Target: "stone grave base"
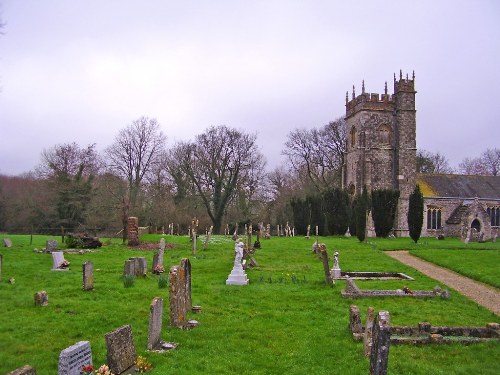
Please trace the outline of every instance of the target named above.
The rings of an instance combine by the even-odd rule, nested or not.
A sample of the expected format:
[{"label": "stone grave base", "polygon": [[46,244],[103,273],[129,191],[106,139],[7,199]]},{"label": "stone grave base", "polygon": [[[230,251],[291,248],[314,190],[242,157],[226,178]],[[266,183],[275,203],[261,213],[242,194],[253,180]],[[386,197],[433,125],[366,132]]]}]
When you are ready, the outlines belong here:
[{"label": "stone grave base", "polygon": [[413,280],[415,279],[403,273],[393,272],[369,272],[349,271],[341,272],[341,275],[339,279],[345,279],[348,277],[352,279],[361,280]]},{"label": "stone grave base", "polygon": [[160,341],[160,342],[156,347],[151,350],[148,350],[149,352],[162,353],[176,349],[176,348],[178,345],[177,343],[171,342],[166,342]]}]

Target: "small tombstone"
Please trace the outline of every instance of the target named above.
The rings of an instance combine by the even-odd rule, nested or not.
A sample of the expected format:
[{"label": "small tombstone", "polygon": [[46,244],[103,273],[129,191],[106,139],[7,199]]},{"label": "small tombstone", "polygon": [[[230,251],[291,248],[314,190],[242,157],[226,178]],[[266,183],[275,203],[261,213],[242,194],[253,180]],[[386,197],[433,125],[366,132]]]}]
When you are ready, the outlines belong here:
[{"label": "small tombstone", "polygon": [[12,241],[8,238],[4,238],[3,241],[4,246],[8,248],[11,248],[12,246]]},{"label": "small tombstone", "polygon": [[364,351],[364,356],[369,357],[371,352],[372,342],[373,325],[375,316],[374,309],[373,307],[368,307],[365,328],[363,337]]},{"label": "small tombstone", "polygon": [[69,262],[68,262],[64,259],[64,255],[63,252],[59,251],[54,251],[50,254],[52,254],[53,262],[53,266],[52,270],[55,271],[66,271],[68,270]]},{"label": "small tombstone", "polygon": [[159,265],[160,267],[159,260],[159,254],[153,254],[152,268],[152,272],[154,273],[158,273],[157,270],[159,270]]},{"label": "small tombstone", "polygon": [[163,266],[164,256],[164,252],[166,244],[164,239],[163,237],[160,241],[160,245],[158,253],[158,259],[159,265]]},{"label": "small tombstone", "polygon": [[34,298],[35,306],[47,306],[48,304],[48,295],[46,291],[40,291],[35,293]]},{"label": "small tombstone", "polygon": [[93,290],[94,286],[94,272],[93,274],[94,268],[92,261],[88,261],[83,263],[82,267],[83,275],[83,290],[87,291],[89,290]]},{"label": "small tombstone", "polygon": [[389,355],[390,337],[389,312],[385,311],[381,311],[376,315],[373,327],[373,333],[372,346],[370,356],[370,375],[386,375],[388,366]]},{"label": "small tombstone", "polygon": [[348,227],[346,232],[344,236],[347,237],[351,237],[350,231],[349,227]]},{"label": "small tombstone", "polygon": [[137,356],[133,339],[131,327],[130,325],[126,325],[104,335],[105,337],[107,348],[107,363],[112,373],[116,374],[120,374],[134,367]]},{"label": "small tombstone", "polygon": [[129,260],[131,259],[127,260],[126,260],[124,264],[124,276],[135,276],[135,264],[136,264],[134,260]]},{"label": "small tombstone", "polygon": [[135,270],[136,272],[136,276],[145,276],[147,273],[147,261],[145,257],[137,257],[135,258],[136,264]]},{"label": "small tombstone", "polygon": [[86,365],[92,365],[92,354],[90,345],[89,341],[81,341],[65,349],[60,353],[59,358],[58,375],[80,375],[82,367]]},{"label": "small tombstone", "polygon": [[360,313],[359,309],[357,305],[350,305],[349,314],[349,327],[352,334],[360,334],[363,332],[361,320]]},{"label": "small tombstone", "polygon": [[48,252],[52,252],[57,250],[58,245],[57,240],[47,240],[46,243],[46,251]]},{"label": "small tombstone", "polygon": [[163,299],[159,297],[155,297],[152,302],[150,306],[149,329],[147,347],[148,350],[152,350],[157,348],[161,342],[162,321],[163,303]]},{"label": "small tombstone", "polygon": [[37,375],[36,369],[30,366],[30,365],[26,365],[22,367],[15,370],[11,372],[7,373],[7,375]]}]

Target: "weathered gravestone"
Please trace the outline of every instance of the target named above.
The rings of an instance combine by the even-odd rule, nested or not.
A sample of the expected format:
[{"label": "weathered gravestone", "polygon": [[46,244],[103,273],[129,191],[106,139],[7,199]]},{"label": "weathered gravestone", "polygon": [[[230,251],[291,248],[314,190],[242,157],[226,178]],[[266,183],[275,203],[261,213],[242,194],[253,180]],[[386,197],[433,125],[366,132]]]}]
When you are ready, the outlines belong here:
[{"label": "weathered gravestone", "polygon": [[19,368],[11,372],[7,373],[7,375],[37,375],[36,369],[28,365],[26,365],[21,368]]},{"label": "weathered gravestone", "polygon": [[59,358],[58,375],[80,375],[83,365],[92,365],[92,354],[90,345],[89,341],[81,341],[65,349],[60,353]]},{"label": "weathered gravestone", "polygon": [[126,260],[124,264],[124,276],[135,276],[135,264],[136,264],[135,260],[132,260],[128,259],[130,260]]},{"label": "weathered gravestone", "polygon": [[183,292],[185,285],[184,279],[181,279],[181,272],[179,266],[174,266],[170,268],[169,277],[169,291],[170,313],[170,325],[175,327],[184,328],[186,321],[186,317],[187,309],[186,311],[185,293]]},{"label": "weathered gravestone", "polygon": [[136,217],[129,217],[127,223],[127,231],[128,245],[131,246],[135,246],[139,245],[139,235],[138,218]]},{"label": "weathered gravestone", "polygon": [[126,325],[106,334],[105,337],[107,348],[107,363],[111,372],[118,375],[135,367],[134,364],[137,358],[135,347],[133,340],[131,325]]},{"label": "weathered gravestone", "polygon": [[88,261],[83,263],[82,267],[83,275],[83,290],[87,291],[89,290],[93,290],[94,286],[94,267],[92,261]]},{"label": "weathered gravestone", "polygon": [[53,262],[53,266],[52,270],[55,271],[66,271],[69,269],[63,265],[66,264],[66,259],[65,261],[63,252],[54,251],[50,254],[52,254]]},{"label": "weathered gravestone", "polygon": [[46,291],[38,291],[40,292],[36,292],[34,296],[34,301],[36,306],[47,306],[48,304],[48,295]]},{"label": "weathered gravestone", "polygon": [[3,241],[4,246],[8,248],[11,248],[12,246],[12,241],[8,238],[4,238]]},{"label": "weathered gravestone", "polygon": [[152,302],[150,306],[149,331],[148,336],[147,349],[152,350],[157,349],[161,343],[162,320],[163,304],[163,299],[159,297],[155,297]]},{"label": "weathered gravestone", "polygon": [[370,356],[370,375],[386,375],[388,366],[389,355],[390,337],[389,312],[385,311],[381,311],[376,315],[373,328],[372,346]]},{"label": "weathered gravestone", "polygon": [[46,243],[46,251],[48,252],[52,252],[57,250],[57,248],[58,244],[56,240],[47,240]]},{"label": "weathered gravestone", "polygon": [[133,257],[125,261],[124,268],[124,275],[129,276],[145,276],[147,273],[147,261],[145,257]]},{"label": "weathered gravestone", "polygon": [[189,258],[182,258],[180,264],[181,280],[185,281],[184,282],[183,292],[185,296],[184,298],[186,311],[191,310],[192,306],[192,302],[191,281],[191,264]]},{"label": "weathered gravestone", "polygon": [[373,327],[374,319],[375,315],[373,307],[368,307],[365,328],[363,337],[364,351],[364,356],[369,357],[371,352],[372,342]]},{"label": "weathered gravestone", "polygon": [[360,313],[359,309],[357,305],[350,305],[349,314],[349,319],[350,331],[352,332],[353,336],[362,334],[363,330],[361,320]]}]

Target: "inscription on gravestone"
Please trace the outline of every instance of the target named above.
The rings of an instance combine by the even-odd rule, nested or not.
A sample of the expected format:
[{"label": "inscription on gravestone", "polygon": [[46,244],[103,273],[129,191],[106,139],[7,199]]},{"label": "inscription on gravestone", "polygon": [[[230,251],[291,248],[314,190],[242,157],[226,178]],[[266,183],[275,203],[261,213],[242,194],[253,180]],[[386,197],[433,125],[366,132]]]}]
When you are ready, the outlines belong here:
[{"label": "inscription on gravestone", "polygon": [[112,373],[120,374],[133,366],[137,356],[133,339],[131,327],[130,325],[126,325],[106,334],[105,337],[107,348],[107,363]]},{"label": "inscription on gravestone", "polygon": [[81,341],[61,351],[59,358],[59,370],[58,375],[80,375],[81,373],[82,366],[92,364],[92,356],[90,344],[88,341]]}]

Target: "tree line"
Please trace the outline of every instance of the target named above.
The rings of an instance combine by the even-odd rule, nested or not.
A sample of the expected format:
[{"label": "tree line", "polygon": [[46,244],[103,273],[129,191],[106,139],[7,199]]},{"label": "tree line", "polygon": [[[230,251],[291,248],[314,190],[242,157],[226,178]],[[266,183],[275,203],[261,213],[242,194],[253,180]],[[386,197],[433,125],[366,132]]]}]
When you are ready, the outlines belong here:
[{"label": "tree line", "polygon": [[[256,135],[222,125],[210,127],[189,141],[181,141],[167,148],[167,138],[157,120],[143,116],[133,121],[118,133],[111,144],[101,153],[97,153],[95,144],[81,146],[76,143],[59,144],[42,151],[39,164],[31,172],[18,176],[0,175],[0,231],[16,232],[41,231],[45,228],[63,227],[73,231],[89,228],[125,228],[128,216],[137,216],[141,226],[164,227],[171,223],[177,223],[186,229],[193,217],[198,217],[200,227],[213,227],[214,233],[221,233],[224,224],[239,225],[251,222],[266,222],[274,225],[289,222],[301,233],[305,233],[305,225],[319,225],[323,234],[343,234],[348,226],[356,233],[354,209],[359,202],[353,202],[341,188],[341,169],[344,162],[346,135],[345,119],[340,118],[318,128],[292,130],[288,135],[282,152],[287,158],[287,162],[271,171],[266,171],[264,155],[260,151]],[[417,159],[417,170],[428,173],[447,173],[447,161],[442,155],[420,150]],[[498,172],[498,150],[487,150],[481,158],[497,156],[496,169],[491,169],[491,175]],[[488,165],[482,158],[477,164]],[[475,163],[468,159],[467,166]],[[490,173],[482,168],[481,173]]]}]

